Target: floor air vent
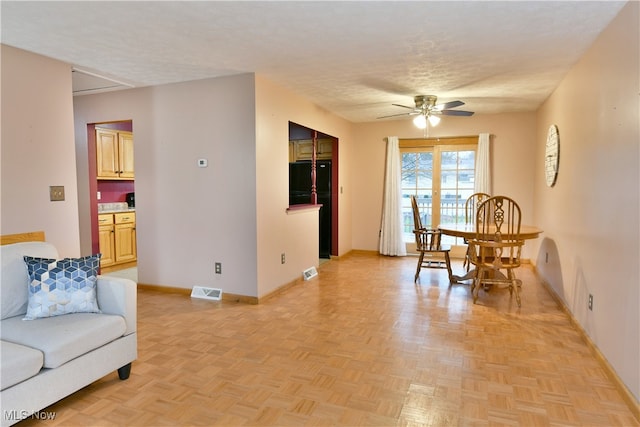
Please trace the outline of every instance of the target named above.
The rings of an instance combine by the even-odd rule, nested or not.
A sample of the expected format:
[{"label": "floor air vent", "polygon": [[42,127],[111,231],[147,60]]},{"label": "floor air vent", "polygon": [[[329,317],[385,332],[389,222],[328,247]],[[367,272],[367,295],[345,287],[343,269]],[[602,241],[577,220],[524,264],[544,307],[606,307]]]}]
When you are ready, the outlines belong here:
[{"label": "floor air vent", "polygon": [[222,289],[211,288],[199,286],[194,286],[191,295],[192,298],[196,298],[212,300],[221,300],[222,296]]},{"label": "floor air vent", "polygon": [[311,267],[303,271],[303,277],[305,281],[307,281],[318,275],[318,273],[315,267]]}]

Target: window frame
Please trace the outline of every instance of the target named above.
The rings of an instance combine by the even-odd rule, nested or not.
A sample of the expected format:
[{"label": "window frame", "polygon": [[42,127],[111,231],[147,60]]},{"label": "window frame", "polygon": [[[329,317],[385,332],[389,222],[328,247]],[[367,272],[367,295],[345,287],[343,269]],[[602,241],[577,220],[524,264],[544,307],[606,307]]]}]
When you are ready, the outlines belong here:
[{"label": "window frame", "polygon": [[[436,227],[441,222],[440,218],[442,207],[442,171],[441,166],[442,152],[453,151],[475,151],[473,171],[475,175],[477,164],[478,135],[474,136],[442,137],[438,138],[404,139],[399,139],[399,147],[401,156],[405,153],[414,153],[429,152],[433,153],[432,184],[432,220],[433,224],[422,224],[427,227],[431,226]],[[452,244],[462,244],[455,238]],[[404,239],[407,240],[408,236]]]}]

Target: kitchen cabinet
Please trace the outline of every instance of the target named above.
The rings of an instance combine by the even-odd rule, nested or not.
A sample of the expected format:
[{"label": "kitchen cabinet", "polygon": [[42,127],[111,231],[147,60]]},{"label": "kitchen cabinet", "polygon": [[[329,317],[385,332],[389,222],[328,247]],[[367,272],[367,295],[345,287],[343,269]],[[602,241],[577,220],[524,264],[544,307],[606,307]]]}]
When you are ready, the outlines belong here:
[{"label": "kitchen cabinet", "polygon": [[[302,160],[311,160],[313,152],[313,144],[312,140],[298,140],[294,141],[290,141],[289,146],[290,162],[294,162]],[[330,139],[317,139],[317,147],[316,156],[317,160],[328,160],[332,159],[332,155],[333,141]]]},{"label": "kitchen cabinet", "polygon": [[98,214],[99,240],[99,245],[101,254],[100,267],[106,267],[110,266],[115,263],[114,234],[113,214]]},{"label": "kitchen cabinet", "polygon": [[126,131],[119,131],[108,129],[96,128],[96,173],[97,179],[124,180],[131,180],[135,179],[134,164],[133,133]]},{"label": "kitchen cabinet", "polygon": [[135,216],[135,212],[127,212],[125,213],[118,213],[114,214],[115,230],[115,260],[117,264],[126,262],[135,261],[137,257],[136,246],[136,237]]},{"label": "kitchen cabinet", "polygon": [[111,267],[124,266],[137,260],[136,231],[135,212],[121,212],[117,213],[106,213],[98,215],[100,253],[102,253],[101,262],[101,267]]}]

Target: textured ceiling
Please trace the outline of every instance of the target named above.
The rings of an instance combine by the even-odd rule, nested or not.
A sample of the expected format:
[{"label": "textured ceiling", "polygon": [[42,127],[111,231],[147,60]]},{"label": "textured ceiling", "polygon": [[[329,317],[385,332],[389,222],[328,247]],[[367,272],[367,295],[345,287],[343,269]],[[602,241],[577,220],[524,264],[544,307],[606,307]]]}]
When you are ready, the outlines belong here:
[{"label": "textured ceiling", "polygon": [[461,99],[467,104],[461,109],[484,113],[533,111],[546,99],[568,71],[621,9],[625,2],[481,1],[460,1],[248,2],[244,1],[156,2],[20,2],[1,1],[2,43],[67,62],[80,69],[111,78],[124,86],[140,87],[249,72],[255,72],[299,94],[320,106],[354,122],[374,121],[377,117],[406,112],[392,103],[413,106],[413,95],[438,95],[438,103]]}]

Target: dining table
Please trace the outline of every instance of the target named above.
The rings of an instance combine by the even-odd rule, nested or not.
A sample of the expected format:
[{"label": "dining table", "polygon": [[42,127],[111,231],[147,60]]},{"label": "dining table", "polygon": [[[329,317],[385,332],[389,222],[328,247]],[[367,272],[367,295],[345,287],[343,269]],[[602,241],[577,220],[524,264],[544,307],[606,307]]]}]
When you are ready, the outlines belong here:
[{"label": "dining table", "polygon": [[[441,223],[438,227],[442,234],[462,238],[466,240],[477,238],[475,223]],[[518,239],[525,240],[536,239],[544,231],[536,226],[528,225],[521,225],[518,235]],[[475,278],[475,270],[472,269],[462,276],[452,275],[452,280],[458,283]],[[480,237],[484,238],[482,239],[492,240],[493,234],[489,233]],[[503,233],[502,235],[506,238],[510,238],[510,236]]]}]

